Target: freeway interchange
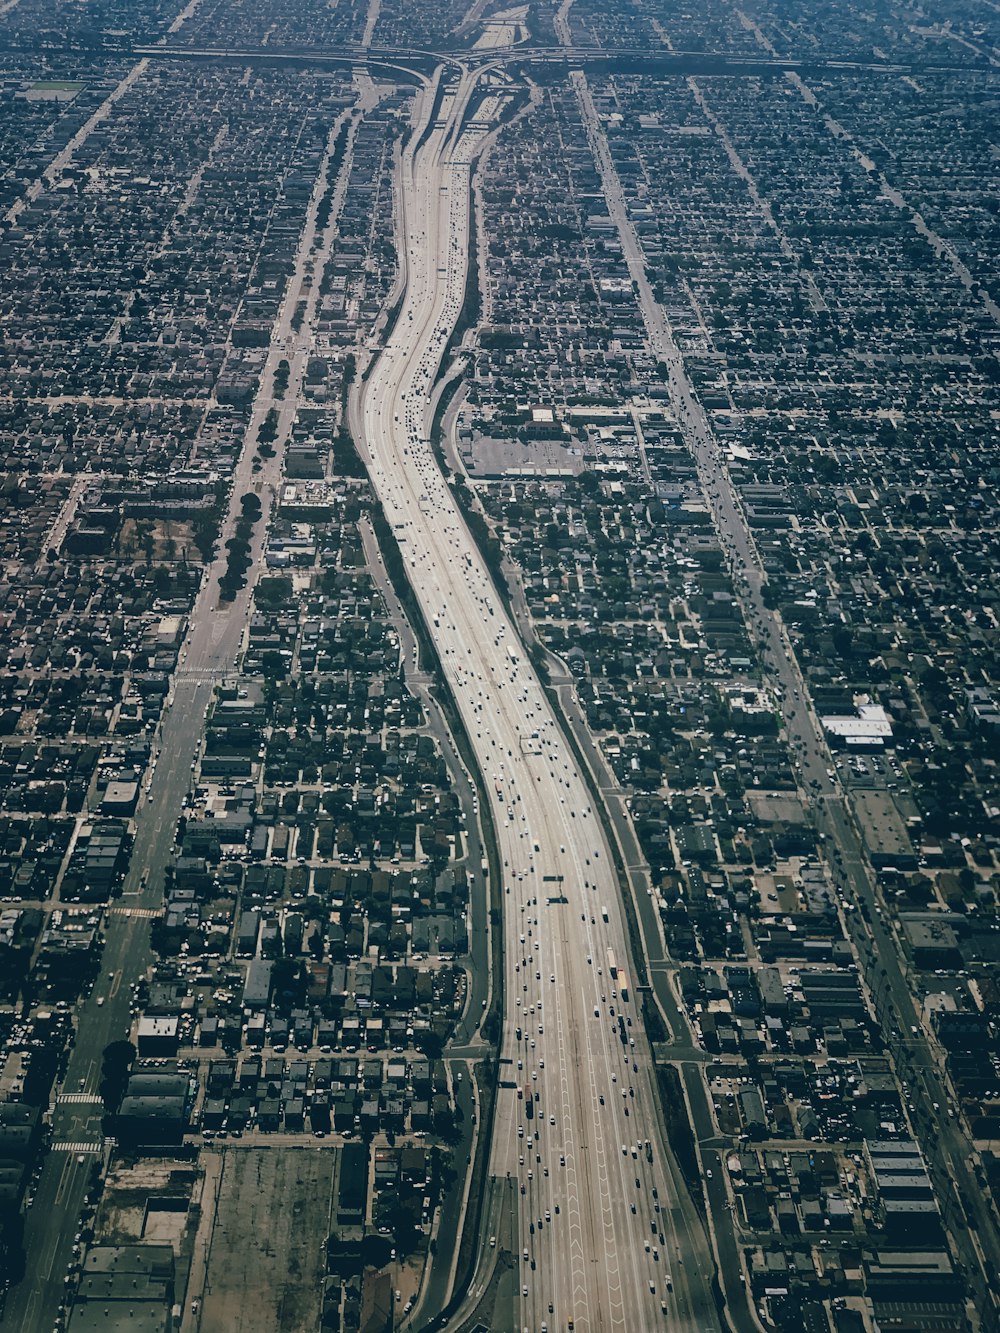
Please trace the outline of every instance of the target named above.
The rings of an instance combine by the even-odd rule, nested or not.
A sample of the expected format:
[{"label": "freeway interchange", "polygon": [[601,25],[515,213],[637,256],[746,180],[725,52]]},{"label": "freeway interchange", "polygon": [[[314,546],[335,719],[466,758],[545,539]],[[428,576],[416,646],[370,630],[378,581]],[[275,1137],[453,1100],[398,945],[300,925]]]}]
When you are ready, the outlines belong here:
[{"label": "freeway interchange", "polygon": [[[469,252],[471,171],[512,92],[504,74],[464,69],[446,85],[441,70],[418,93],[415,120],[400,163],[400,249],[406,284],[397,319],[371,372],[351,397],[352,424],[460,715],[492,808],[501,870],[505,1023],[501,1046],[501,1077],[490,1154],[490,1173],[509,1196],[516,1261],[516,1326],[526,1329],[630,1330],[665,1327],[707,1331],[718,1327],[707,1240],[666,1146],[650,1053],[633,993],[607,953],[629,964],[617,876],[586,782],[432,453],[429,439],[432,387],[464,303]],[[482,1236],[476,1278],[482,1280],[497,1256]]]}]

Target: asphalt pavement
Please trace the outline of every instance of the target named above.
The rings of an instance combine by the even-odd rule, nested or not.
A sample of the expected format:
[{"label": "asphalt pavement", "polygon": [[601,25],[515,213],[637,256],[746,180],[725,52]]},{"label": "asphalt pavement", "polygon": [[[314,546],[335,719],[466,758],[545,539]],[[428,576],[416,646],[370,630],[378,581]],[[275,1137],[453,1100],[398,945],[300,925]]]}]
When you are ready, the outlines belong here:
[{"label": "asphalt pavement", "polygon": [[[515,1182],[520,1244],[519,1326],[635,1330],[668,1325],[703,1332],[717,1327],[708,1242],[662,1136],[650,1054],[625,973],[630,965],[616,875],[602,827],[577,762],[436,463],[428,441],[431,394],[441,360],[464,300],[469,238],[469,184],[471,164],[504,105],[503,86],[477,88],[477,77],[464,72],[435,104],[436,83],[428,89],[400,166],[407,282],[399,317],[373,370],[353,397],[352,424],[472,745],[492,808],[502,864],[506,1025],[490,1167],[495,1180]],[[481,1286],[487,1246],[472,1282]]]},{"label": "asphalt pavement", "polygon": [[[135,817],[135,840],[128,874],[120,896],[113,901],[104,918],[104,944],[98,978],[90,996],[77,1008],[78,1032],[61,1089],[62,1096],[97,1092],[103,1050],[110,1042],[128,1037],[131,1029],[131,984],[143,976],[150,962],[150,916],[161,910],[165,871],[171,859],[177,821],[193,779],[214,682],[233,669],[250,615],[252,581],[229,603],[219,602],[219,581],[226,568],[224,543],[241,515],[240,496],[251,489],[263,497],[265,513],[281,477],[281,448],[254,471],[253,456],[257,430],[274,401],[269,395],[279,360],[286,356],[291,364],[290,384],[297,384],[309,353],[307,338],[295,336],[291,321],[301,298],[313,305],[319,294],[306,269],[316,235],[315,218],[324,179],[320,176],[310,204],[246,438],[248,442],[236,464],[229,507],[222,523],[217,556],[206,572],[190,620],[171,691],[154,738],[154,758]],[[92,1104],[57,1100],[52,1114],[53,1148],[45,1157],[33,1204],[24,1218],[24,1278],[10,1290],[0,1321],[1,1327],[29,1331],[52,1329],[68,1287],[67,1271],[93,1164],[105,1150],[98,1111]],[[251,570],[261,568],[267,522],[256,523],[251,544]],[[291,425],[295,397],[280,406],[279,445]],[[332,215],[336,217],[350,160],[346,153]],[[378,94],[363,88],[358,105],[372,105]],[[332,221],[321,240],[328,247],[332,237]],[[328,153],[339,127],[339,119],[328,137]]]},{"label": "asphalt pavement", "polygon": [[[800,789],[808,794],[820,834],[829,840],[845,926],[858,950],[866,979],[871,985],[873,961],[878,960],[881,982],[892,1001],[877,1006],[877,1016],[903,1078],[916,1067],[925,1092],[913,1127],[934,1172],[938,1194],[971,1279],[976,1301],[994,1303],[995,1274],[1000,1273],[1000,1230],[969,1165],[972,1145],[957,1118],[948,1116],[949,1091],[921,1027],[900,944],[891,931],[856,824],[786,630],[779,615],[765,604],[766,577],[722,451],[690,382],[667,319],[650,286],[641,249],[583,72],[572,72],[571,78],[577,91],[607,199],[636,291],[653,354],[666,365],[670,399],[695,462],[750,634],[783,715]],[[722,1263],[719,1274],[732,1310],[741,1303]],[[900,1034],[910,1031],[901,1055]],[[717,1225],[716,1238],[731,1230]],[[961,1213],[956,1211],[955,1196],[961,1197]]]}]

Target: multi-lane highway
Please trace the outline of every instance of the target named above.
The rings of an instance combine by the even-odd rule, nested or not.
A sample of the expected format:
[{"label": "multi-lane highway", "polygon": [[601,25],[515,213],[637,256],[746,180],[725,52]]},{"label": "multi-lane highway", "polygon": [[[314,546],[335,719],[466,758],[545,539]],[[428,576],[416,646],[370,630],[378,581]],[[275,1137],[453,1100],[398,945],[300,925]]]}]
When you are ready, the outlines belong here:
[{"label": "multi-lane highway", "polygon": [[465,71],[440,90],[441,72],[419,95],[415,123],[401,161],[401,236],[407,276],[403,304],[382,354],[352,401],[352,421],[483,775],[497,830],[502,878],[506,1023],[502,1044],[503,1076],[495,1120],[491,1170],[516,1203],[517,1326],[525,1329],[634,1330],[661,1327],[713,1330],[719,1323],[709,1287],[711,1264],[706,1238],[664,1145],[650,1057],[633,993],[622,974],[629,968],[617,883],[601,824],[578,766],[430,449],[429,398],[438,368],[462,307],[467,273],[470,170],[509,95],[493,75]]}]

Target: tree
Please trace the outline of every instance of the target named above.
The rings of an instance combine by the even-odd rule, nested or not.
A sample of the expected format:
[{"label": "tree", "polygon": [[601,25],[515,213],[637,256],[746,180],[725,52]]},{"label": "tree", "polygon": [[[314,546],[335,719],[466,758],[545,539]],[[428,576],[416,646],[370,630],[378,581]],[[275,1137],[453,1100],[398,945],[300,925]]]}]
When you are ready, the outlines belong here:
[{"label": "tree", "polygon": [[832,637],[834,648],[838,658],[846,658],[852,656],[854,651],[854,637],[851,628],[840,623],[833,628]]},{"label": "tree", "polygon": [[141,520],[138,526],[141,544],[147,565],[152,562],[155,546],[153,528],[153,524],[147,520]]},{"label": "tree", "polygon": [[276,409],[272,407],[268,412],[260,427],[258,434],[258,442],[262,444],[269,444],[277,437],[278,415]]},{"label": "tree", "polygon": [[256,585],[255,596],[258,603],[274,606],[285,603],[291,599],[293,587],[291,578],[286,576],[262,577]]},{"label": "tree", "polygon": [[279,957],[274,963],[272,973],[272,993],[275,1006],[283,1013],[304,1003],[308,981],[308,976],[304,960],[285,957]]},{"label": "tree", "polygon": [[287,673],[286,663],[282,654],[275,650],[268,650],[261,655],[261,669],[265,679],[272,680],[283,679]]}]

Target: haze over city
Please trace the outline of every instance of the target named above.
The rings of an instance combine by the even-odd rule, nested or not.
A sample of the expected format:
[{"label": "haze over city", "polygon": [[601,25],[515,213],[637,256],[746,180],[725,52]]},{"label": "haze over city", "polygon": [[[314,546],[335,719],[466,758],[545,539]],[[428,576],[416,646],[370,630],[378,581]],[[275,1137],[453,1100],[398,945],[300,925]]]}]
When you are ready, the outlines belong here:
[{"label": "haze over city", "polygon": [[947,0],[932,11],[887,0],[630,1],[386,0],[0,0],[0,1329],[62,1333],[653,1333],[995,1333],[1000,1326],[1000,701],[997,605],[1000,17],[993,0]]}]

